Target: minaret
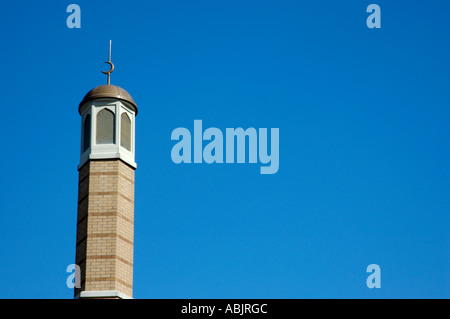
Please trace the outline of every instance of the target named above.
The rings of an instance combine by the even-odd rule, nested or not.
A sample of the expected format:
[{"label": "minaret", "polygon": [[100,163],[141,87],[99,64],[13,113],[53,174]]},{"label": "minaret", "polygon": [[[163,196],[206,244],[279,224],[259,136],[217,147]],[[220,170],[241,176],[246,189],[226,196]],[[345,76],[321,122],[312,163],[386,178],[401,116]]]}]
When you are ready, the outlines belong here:
[{"label": "minaret", "polygon": [[128,92],[117,86],[110,84],[110,74],[114,69],[111,59],[111,42],[110,44],[109,59],[110,71],[104,72],[108,77],[107,85],[101,85],[88,92],[79,105],[79,113],[81,117],[81,143],[78,190],[78,207],[76,249],[76,263],[81,269],[81,287],[74,290],[75,298],[132,298],[133,280],[134,201],[135,161],[135,117],[138,111],[136,104]]}]

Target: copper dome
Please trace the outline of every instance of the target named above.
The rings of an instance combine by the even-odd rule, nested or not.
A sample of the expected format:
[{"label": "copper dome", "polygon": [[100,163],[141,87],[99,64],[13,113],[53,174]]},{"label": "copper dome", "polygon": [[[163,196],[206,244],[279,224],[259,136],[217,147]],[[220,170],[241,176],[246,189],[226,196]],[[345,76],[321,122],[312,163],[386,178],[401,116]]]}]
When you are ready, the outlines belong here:
[{"label": "copper dome", "polygon": [[117,99],[125,101],[129,103],[134,107],[137,116],[138,109],[136,104],[131,96],[127,91],[120,87],[115,85],[100,85],[89,91],[85,96],[81,102],[79,106],[79,113],[81,107],[83,104],[92,100],[104,98],[108,98]]}]

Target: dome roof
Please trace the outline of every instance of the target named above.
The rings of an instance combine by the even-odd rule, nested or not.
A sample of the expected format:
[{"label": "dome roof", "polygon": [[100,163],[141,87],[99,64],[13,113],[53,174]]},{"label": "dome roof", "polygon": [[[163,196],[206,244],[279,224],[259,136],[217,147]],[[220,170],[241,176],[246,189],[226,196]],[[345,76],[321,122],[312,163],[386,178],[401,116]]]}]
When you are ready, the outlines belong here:
[{"label": "dome roof", "polygon": [[89,91],[85,96],[81,102],[79,106],[79,111],[83,104],[92,100],[104,98],[108,98],[117,99],[125,101],[129,103],[134,107],[137,116],[138,109],[136,104],[131,96],[127,91],[120,87],[115,85],[100,85]]}]

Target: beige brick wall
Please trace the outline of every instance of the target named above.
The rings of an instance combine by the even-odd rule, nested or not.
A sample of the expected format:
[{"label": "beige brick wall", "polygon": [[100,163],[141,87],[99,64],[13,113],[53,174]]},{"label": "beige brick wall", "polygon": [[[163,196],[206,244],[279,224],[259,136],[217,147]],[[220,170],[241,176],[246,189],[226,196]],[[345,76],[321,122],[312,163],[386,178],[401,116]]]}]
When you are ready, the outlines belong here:
[{"label": "beige brick wall", "polygon": [[76,248],[76,263],[81,267],[81,288],[75,289],[75,297],[82,291],[117,290],[132,297],[133,272],[134,209],[134,169],[120,160],[90,160],[79,171],[79,188]]}]

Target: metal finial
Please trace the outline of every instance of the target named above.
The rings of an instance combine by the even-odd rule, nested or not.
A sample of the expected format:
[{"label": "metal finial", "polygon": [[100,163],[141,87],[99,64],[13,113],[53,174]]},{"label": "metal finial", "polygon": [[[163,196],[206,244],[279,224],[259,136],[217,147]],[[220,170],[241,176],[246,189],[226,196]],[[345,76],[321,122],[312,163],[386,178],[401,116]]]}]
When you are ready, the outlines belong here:
[{"label": "metal finial", "polygon": [[112,41],[110,39],[109,50],[109,61],[105,61],[105,63],[109,64],[111,68],[107,71],[100,71],[104,74],[107,74],[107,84],[110,85],[110,75],[114,70],[114,65],[111,61],[111,43]]}]

